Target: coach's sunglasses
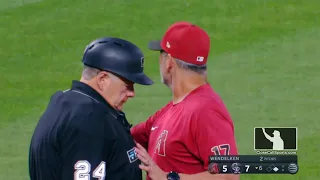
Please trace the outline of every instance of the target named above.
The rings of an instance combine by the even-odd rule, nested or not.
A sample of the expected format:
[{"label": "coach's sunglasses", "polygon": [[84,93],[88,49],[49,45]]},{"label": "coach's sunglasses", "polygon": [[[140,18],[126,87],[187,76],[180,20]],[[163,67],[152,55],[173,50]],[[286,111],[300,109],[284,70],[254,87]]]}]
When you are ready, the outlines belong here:
[{"label": "coach's sunglasses", "polygon": [[167,54],[168,54],[166,51],[162,50],[160,50],[160,54],[164,53]]}]

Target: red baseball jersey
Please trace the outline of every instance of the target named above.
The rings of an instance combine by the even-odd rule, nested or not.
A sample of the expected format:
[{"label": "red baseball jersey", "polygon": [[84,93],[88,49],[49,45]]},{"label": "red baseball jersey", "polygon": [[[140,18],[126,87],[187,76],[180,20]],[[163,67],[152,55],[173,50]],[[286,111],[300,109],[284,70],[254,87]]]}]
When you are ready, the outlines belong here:
[{"label": "red baseball jersey", "polygon": [[208,83],[194,90],[186,96],[184,100],[177,104],[170,102],[164,107],[158,111],[146,121],[139,124],[132,128],[131,133],[136,141],[148,149],[148,153],[161,169],[166,172],[173,171],[180,173],[193,174],[207,171],[208,166],[209,156],[214,155],[238,155],[235,139],[233,122],[222,100],[217,93],[215,93]]}]

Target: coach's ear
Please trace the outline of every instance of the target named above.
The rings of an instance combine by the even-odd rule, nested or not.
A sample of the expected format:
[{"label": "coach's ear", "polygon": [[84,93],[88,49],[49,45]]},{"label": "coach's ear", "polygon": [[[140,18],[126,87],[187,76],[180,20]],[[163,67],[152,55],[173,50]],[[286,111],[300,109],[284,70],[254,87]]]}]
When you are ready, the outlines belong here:
[{"label": "coach's ear", "polygon": [[170,72],[173,66],[176,65],[175,60],[171,55],[172,54],[168,54],[165,64],[165,66],[168,72]]}]

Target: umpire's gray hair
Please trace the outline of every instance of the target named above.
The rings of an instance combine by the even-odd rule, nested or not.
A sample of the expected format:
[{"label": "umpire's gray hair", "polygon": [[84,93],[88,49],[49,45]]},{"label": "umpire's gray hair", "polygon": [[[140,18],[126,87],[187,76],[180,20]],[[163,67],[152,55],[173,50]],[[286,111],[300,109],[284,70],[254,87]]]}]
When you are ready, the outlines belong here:
[{"label": "umpire's gray hair", "polygon": [[[83,68],[82,73],[82,77],[86,80],[90,80],[94,78],[96,76],[102,71],[96,68],[91,67],[86,65],[84,65]],[[107,71],[108,76],[113,79],[117,80],[121,79],[120,78],[113,74],[114,73],[108,72]]]},{"label": "umpire's gray hair", "polygon": [[175,60],[177,64],[178,67],[185,70],[190,71],[196,72],[197,73],[201,75],[206,75],[207,65],[196,65],[185,62],[176,58],[175,59]]},{"label": "umpire's gray hair", "polygon": [[91,67],[84,65],[83,68],[82,73],[82,77],[86,80],[90,80],[94,78],[96,76],[101,72],[101,70]]}]

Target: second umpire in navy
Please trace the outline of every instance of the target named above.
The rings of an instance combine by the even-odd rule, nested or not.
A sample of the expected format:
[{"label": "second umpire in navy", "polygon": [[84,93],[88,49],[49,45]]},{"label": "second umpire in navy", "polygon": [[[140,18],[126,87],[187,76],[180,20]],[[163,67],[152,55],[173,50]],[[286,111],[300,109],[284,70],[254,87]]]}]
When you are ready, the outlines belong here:
[{"label": "second umpire in navy", "polygon": [[109,37],[111,38],[101,38],[93,41],[86,48],[82,59],[84,66],[81,79],[80,81],[73,80],[70,90],[56,92],[51,98],[46,110],[41,117],[36,127],[30,144],[29,161],[29,172],[31,180],[142,180],[142,173],[138,166],[140,163],[135,152],[135,143],[130,134],[130,125],[121,109],[124,103],[130,98],[134,97],[134,83],[145,85],[150,85],[154,82],[144,74],[144,56],[140,49],[132,43],[122,39]]}]

